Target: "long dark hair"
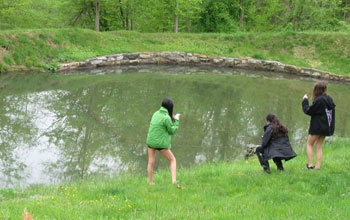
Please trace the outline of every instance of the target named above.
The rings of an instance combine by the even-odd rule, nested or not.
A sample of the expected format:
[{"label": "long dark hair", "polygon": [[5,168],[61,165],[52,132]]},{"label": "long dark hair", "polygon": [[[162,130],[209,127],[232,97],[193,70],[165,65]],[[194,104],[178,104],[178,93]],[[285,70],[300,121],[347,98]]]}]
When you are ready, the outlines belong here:
[{"label": "long dark hair", "polygon": [[173,117],[173,105],[174,105],[172,100],[169,98],[164,98],[162,102],[162,105],[161,106],[167,109],[170,117],[173,121],[174,120]]},{"label": "long dark hair", "polygon": [[268,114],[266,118],[266,121],[269,121],[273,126],[273,132],[272,136],[275,138],[278,138],[280,135],[281,133],[283,136],[287,136],[288,134],[288,130],[286,126],[281,122],[280,121],[276,115],[272,114]]},{"label": "long dark hair", "polygon": [[316,83],[313,89],[312,96],[312,101],[313,101],[318,97],[323,95],[327,95],[327,86],[325,82],[321,81]]}]

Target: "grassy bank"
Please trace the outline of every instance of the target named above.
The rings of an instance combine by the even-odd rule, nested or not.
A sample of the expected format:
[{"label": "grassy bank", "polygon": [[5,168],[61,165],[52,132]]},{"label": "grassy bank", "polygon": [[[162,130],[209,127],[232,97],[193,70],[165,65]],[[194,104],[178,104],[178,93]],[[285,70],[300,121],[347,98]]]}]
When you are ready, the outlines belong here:
[{"label": "grassy bank", "polygon": [[237,57],[250,57],[258,59],[274,60],[302,67],[310,67],[344,75],[350,75],[350,33],[302,32],[256,33],[214,34],[206,33],[202,34],[144,33],[122,31],[118,32],[106,32],[98,33],[90,30],[80,29],[43,29],[39,30],[0,31],[0,72],[19,69],[56,69],[60,62],[80,61],[97,56],[117,53],[132,52],[147,52],[174,51],[192,52],[216,56]]},{"label": "grassy bank", "polygon": [[338,139],[335,141],[326,143],[324,147],[324,156],[322,169],[318,171],[300,169],[305,165],[306,157],[305,152],[299,152],[299,156],[285,164],[286,171],[278,172],[273,164],[272,169],[272,175],[260,174],[261,169],[256,158],[252,158],[247,161],[240,160],[233,163],[215,163],[196,166],[190,169],[180,169],[178,173],[182,188],[178,189],[175,185],[170,184],[170,175],[166,167],[161,171],[155,174],[156,185],[148,185],[145,176],[127,174],[111,179],[93,179],[64,185],[43,187],[33,186],[23,190],[15,189],[0,189],[0,219],[20,219],[24,210],[32,213],[35,219],[349,219],[350,211],[347,207],[350,201],[350,169],[348,159],[350,155],[348,148],[350,139]]}]

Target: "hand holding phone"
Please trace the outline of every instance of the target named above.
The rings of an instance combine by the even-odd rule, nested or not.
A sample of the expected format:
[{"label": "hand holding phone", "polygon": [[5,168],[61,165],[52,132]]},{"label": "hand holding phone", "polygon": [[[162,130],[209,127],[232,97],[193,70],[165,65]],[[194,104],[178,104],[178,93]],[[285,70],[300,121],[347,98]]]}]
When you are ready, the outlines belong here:
[{"label": "hand holding phone", "polygon": [[303,97],[303,99],[308,99],[308,97],[306,93]]},{"label": "hand holding phone", "polygon": [[176,120],[180,120],[180,118],[181,114],[177,113],[174,117]]}]

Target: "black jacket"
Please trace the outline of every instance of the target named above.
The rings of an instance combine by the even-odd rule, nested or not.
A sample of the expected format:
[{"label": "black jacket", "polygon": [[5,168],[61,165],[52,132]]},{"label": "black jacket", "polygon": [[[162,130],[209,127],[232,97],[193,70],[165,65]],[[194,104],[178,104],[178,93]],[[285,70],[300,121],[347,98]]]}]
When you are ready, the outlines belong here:
[{"label": "black jacket", "polygon": [[314,101],[310,107],[308,99],[304,99],[302,102],[302,106],[304,113],[311,116],[309,131],[309,134],[314,135],[329,136],[333,135],[335,127],[335,105],[331,97],[329,96],[318,96]]},{"label": "black jacket", "polygon": [[288,135],[284,136],[283,134],[280,134],[279,137],[273,137],[273,126],[274,125],[270,124],[264,126],[264,134],[262,138],[262,146],[264,149],[264,159],[267,160],[274,158],[278,158],[282,159],[289,160],[297,156],[295,152],[293,150],[290,143]]}]

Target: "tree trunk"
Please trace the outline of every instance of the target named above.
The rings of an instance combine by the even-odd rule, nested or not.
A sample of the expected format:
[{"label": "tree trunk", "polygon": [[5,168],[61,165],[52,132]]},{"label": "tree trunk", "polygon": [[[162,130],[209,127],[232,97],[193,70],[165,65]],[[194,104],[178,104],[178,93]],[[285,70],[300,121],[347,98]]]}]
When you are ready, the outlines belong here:
[{"label": "tree trunk", "polygon": [[126,22],[125,26],[125,30],[129,30],[129,14],[128,10],[126,11],[125,24]]},{"label": "tree trunk", "polygon": [[122,4],[121,0],[119,0],[120,6],[120,11],[121,17],[123,28],[124,30],[125,28],[125,24],[124,15],[123,11]]},{"label": "tree trunk", "polygon": [[177,12],[178,8],[178,2],[179,1],[175,0],[176,2],[175,9],[174,24],[174,33],[178,33],[178,16]]},{"label": "tree trunk", "polygon": [[240,28],[242,29],[243,28],[244,16],[243,1],[244,0],[240,0]]},{"label": "tree trunk", "polygon": [[99,32],[100,15],[100,0],[96,0],[96,10],[95,25],[95,31]]},{"label": "tree trunk", "polygon": [[131,31],[133,31],[133,20],[132,16],[130,20],[131,22]]}]

